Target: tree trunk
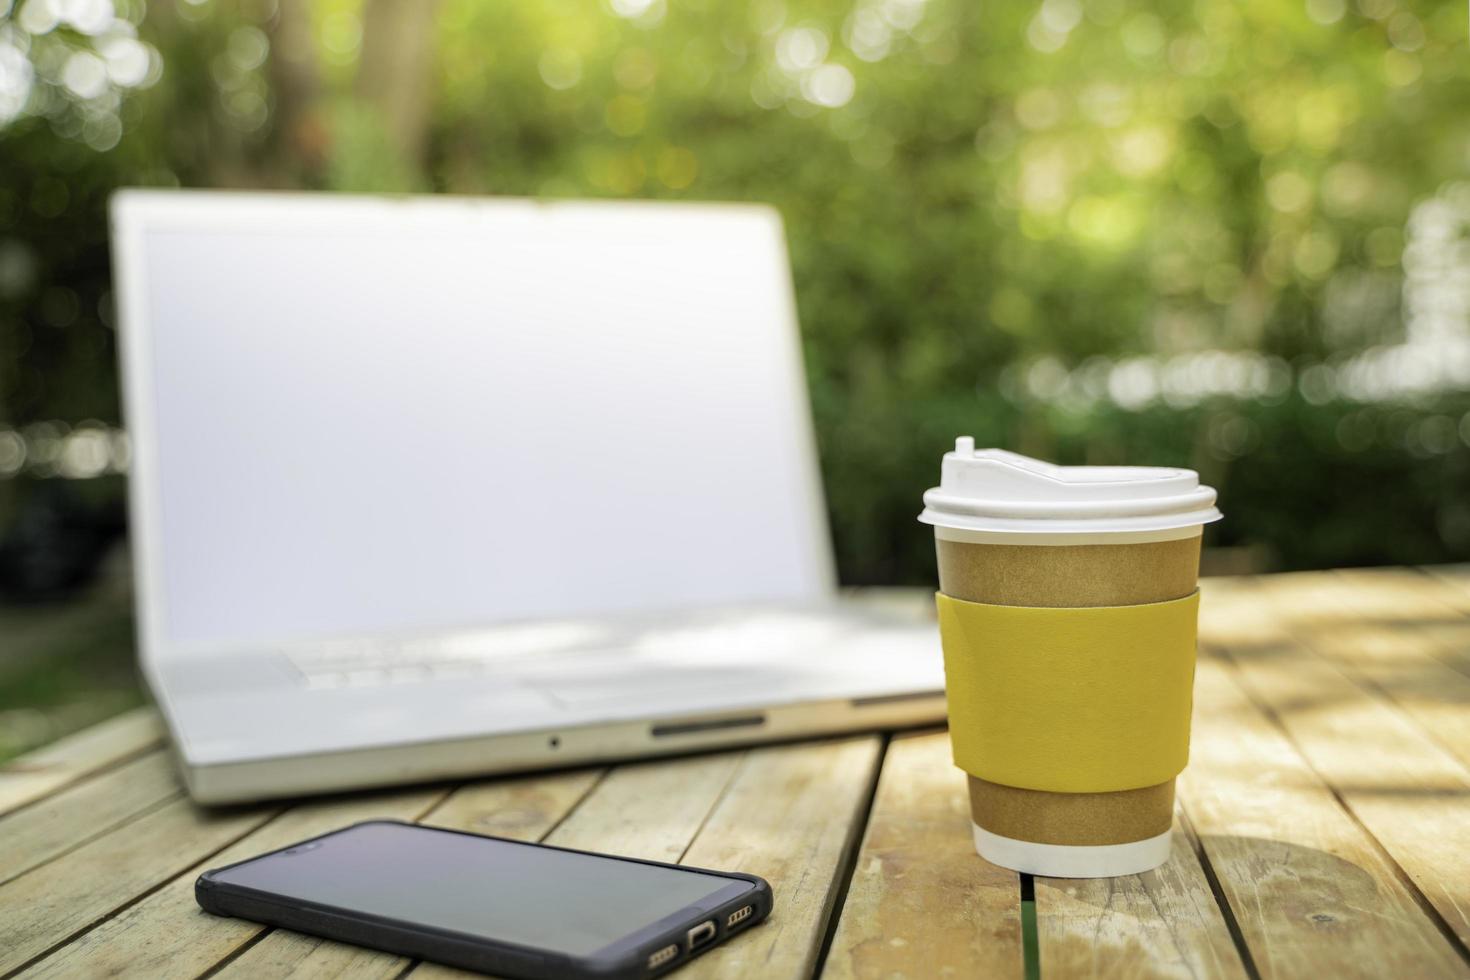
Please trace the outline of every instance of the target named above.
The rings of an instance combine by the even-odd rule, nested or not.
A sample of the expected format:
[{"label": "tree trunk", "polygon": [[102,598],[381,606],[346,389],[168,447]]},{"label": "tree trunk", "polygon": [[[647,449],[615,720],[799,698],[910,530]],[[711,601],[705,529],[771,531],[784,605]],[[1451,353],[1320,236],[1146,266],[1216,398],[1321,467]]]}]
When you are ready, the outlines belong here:
[{"label": "tree trunk", "polygon": [[428,129],[436,0],[366,0],[363,11],[363,41],[354,94],[377,111],[389,142],[409,170],[422,173]]},{"label": "tree trunk", "polygon": [[268,25],[271,53],[269,69],[273,101],[274,137],[268,165],[272,182],[287,186],[312,186],[320,183],[330,152],[330,131],[323,102],[322,84],[317,68],[309,5],[305,0],[284,0]]}]

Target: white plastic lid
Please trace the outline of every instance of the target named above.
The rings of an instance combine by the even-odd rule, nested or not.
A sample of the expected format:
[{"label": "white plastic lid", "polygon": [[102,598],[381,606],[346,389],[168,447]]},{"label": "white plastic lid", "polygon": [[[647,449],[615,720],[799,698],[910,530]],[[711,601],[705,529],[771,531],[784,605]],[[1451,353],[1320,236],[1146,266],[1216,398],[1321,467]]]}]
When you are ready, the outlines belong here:
[{"label": "white plastic lid", "polygon": [[993,532],[1046,533],[1075,533],[1161,531],[1200,525],[1221,519],[1214,488],[1201,485],[1196,471],[1161,467],[1060,466],[998,449],[975,449],[972,437],[957,438],[955,450],[944,455],[940,486],[926,491],[920,521],[945,528]]}]

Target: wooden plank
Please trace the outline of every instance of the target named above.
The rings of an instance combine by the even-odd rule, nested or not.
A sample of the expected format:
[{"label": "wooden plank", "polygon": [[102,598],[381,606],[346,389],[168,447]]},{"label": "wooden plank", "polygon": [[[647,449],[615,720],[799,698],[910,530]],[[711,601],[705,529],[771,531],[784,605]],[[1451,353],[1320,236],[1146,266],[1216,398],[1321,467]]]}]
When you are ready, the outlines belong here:
[{"label": "wooden plank", "polygon": [[194,895],[194,882],[203,871],[238,861],[359,820],[378,818],[412,819],[445,794],[443,790],[416,791],[328,799],[295,806],[214,855],[198,855],[163,887],[59,949],[25,974],[29,977],[65,977],[83,975],[148,978],[195,977],[219,963],[265,931],[264,927],[242,920],[208,915],[198,908]]},{"label": "wooden plank", "polygon": [[1247,974],[1186,828],[1176,816],[1171,857],[1163,867],[1144,874],[1108,879],[1034,879],[1041,974],[1047,978],[1097,978],[1194,977],[1245,978]]},{"label": "wooden plank", "polygon": [[167,800],[180,796],[182,791],[172,762],[163,751],[152,752],[100,775],[67,788],[46,799],[0,818],[0,885],[112,829]]},{"label": "wooden plank", "polygon": [[[1363,688],[1350,660],[1316,657],[1296,643],[1270,611],[1275,599],[1264,602],[1251,582],[1206,586],[1205,641],[1226,645],[1240,668],[1208,658],[1201,664],[1194,764],[1185,776],[1180,799],[1199,823],[1201,837],[1263,977],[1313,970],[1328,975],[1457,975],[1465,972],[1465,962],[1431,922],[1363,825],[1401,862],[1410,845],[1424,848],[1419,858],[1469,849],[1426,836],[1421,813],[1465,798],[1464,790],[1424,782],[1424,773],[1411,768],[1399,782],[1383,782],[1384,775],[1397,777],[1406,745],[1412,766],[1424,765],[1425,747],[1434,748],[1400,713]],[[59,976],[123,972],[141,976],[189,976],[187,952],[231,922],[203,917],[208,929],[177,926],[182,910],[192,911],[192,873],[187,872],[38,964],[37,971]],[[870,850],[877,852],[889,779],[887,766],[849,895],[847,911],[827,963],[836,974],[862,975],[906,969],[927,973],[929,960],[908,946],[906,955],[883,959],[874,950],[893,936],[880,930],[859,934],[863,896],[876,893],[883,909],[899,908],[904,895],[914,896],[916,915],[926,908],[928,889],[913,887],[921,874],[951,870],[961,861],[933,861],[930,851],[916,851],[911,867],[893,868],[903,856],[903,838],[892,837],[872,871],[886,892],[863,880]],[[619,821],[619,807],[647,804],[662,764],[615,771],[557,829],[557,840],[574,846],[671,849],[670,841],[704,819],[697,805],[683,801],[673,784],[666,784],[665,801],[679,803],[666,818],[652,805],[643,816]],[[736,828],[720,827],[732,807],[760,814],[785,804],[779,788],[755,795],[750,788],[750,772],[763,767],[753,758],[739,770],[685,859],[693,863],[701,847],[722,836],[738,851],[771,850],[789,879],[811,870],[813,880],[802,881],[801,913],[806,915],[818,888],[830,891],[835,875],[822,873],[813,827],[821,824],[815,803],[796,804],[796,818],[777,821],[731,844]],[[407,965],[402,960],[280,933],[248,946],[259,930],[230,940],[225,971],[263,975],[343,975],[343,971],[393,976]],[[475,799],[475,786],[445,803],[443,822],[465,821],[478,830],[509,835],[535,830],[549,798],[540,778],[498,803]],[[808,973],[813,962],[765,940],[769,931],[790,926],[785,898],[789,890],[768,870],[777,887],[778,909],[771,923],[690,969],[712,971],[723,956],[727,972],[781,976]],[[1397,810],[1375,811],[1373,799],[1361,809],[1350,778],[1339,789],[1361,825],[1346,815],[1318,774],[1329,777],[1372,775],[1378,782],[1355,788],[1369,797],[1397,797]],[[183,903],[139,928],[129,940],[106,930],[171,891],[183,892]],[[18,887],[119,836],[174,806],[171,802],[11,882]],[[0,888],[0,957],[9,952],[12,926],[30,912],[10,905],[9,888]],[[845,822],[831,817],[844,809],[843,794],[818,793],[839,856]],[[1387,731],[1387,746],[1368,764],[1355,758],[1365,722],[1378,738]],[[904,816],[930,797],[920,796],[904,809],[895,806],[891,834],[913,833],[916,819]],[[1315,772],[1267,715],[1245,697],[1241,685],[1272,711],[1316,768]],[[960,849],[975,862],[967,837],[962,780],[952,782],[961,820]],[[1458,879],[1469,879],[1451,857],[1438,906],[1457,900],[1450,890]],[[149,843],[156,849],[160,840],[198,852],[189,835],[155,831]],[[248,854],[267,848],[255,841],[291,817],[289,813],[236,845]],[[844,783],[837,767],[809,772],[806,782]],[[942,736],[933,737],[941,748],[937,773],[954,777]],[[758,939],[767,947],[763,957],[729,955]],[[1336,621],[1326,602],[1312,609],[1317,625]],[[1043,967],[1049,975],[1069,962],[1043,953]],[[908,743],[923,739],[896,739],[890,764],[897,765]],[[127,957],[105,958],[102,948],[127,944]],[[640,823],[663,819],[664,823],[645,838],[640,836]],[[225,864],[235,847],[199,866]],[[1335,741],[1339,747],[1323,761],[1315,754]],[[753,754],[780,754],[813,746],[792,746]],[[866,923],[886,923],[887,912],[869,914]],[[1421,786],[1432,799],[1427,805],[1412,796]],[[108,869],[120,862],[101,861],[99,875],[112,877]],[[1410,620],[1377,628],[1418,628]],[[1396,850],[1383,835],[1404,834]],[[1341,711],[1351,720],[1344,727],[1331,721]],[[1346,639],[1340,641],[1355,657],[1364,655]],[[798,768],[788,761],[779,768],[789,776]],[[714,866],[742,866],[727,860],[709,860]],[[82,792],[90,783],[84,782],[61,795]],[[123,876],[138,880],[136,869],[123,868]],[[1051,901],[1077,898],[1061,890]],[[567,804],[575,807],[590,781]],[[1043,905],[1045,882],[1039,882],[1038,905]],[[795,827],[796,844],[781,837]],[[819,923],[812,934],[819,946],[822,930]],[[997,972],[1016,975],[1014,963]],[[712,777],[701,786],[725,786]],[[864,790],[849,814],[861,809]],[[81,880],[93,885],[93,868]],[[307,835],[296,831],[280,843]],[[1043,934],[1051,917],[1042,915]],[[1302,637],[1307,627],[1291,627]],[[204,969],[221,962],[217,955]]]},{"label": "wooden plank", "polygon": [[888,749],[840,920],[826,961],[824,977],[1019,977],[1024,975],[1019,875],[985,862],[974,853],[965,778],[952,764],[948,734],[941,732],[893,738]]},{"label": "wooden plank", "polygon": [[1463,612],[1470,613],[1470,564],[1441,565],[1420,566],[1419,570],[1443,583],[1455,592],[1459,598],[1457,605]]},{"label": "wooden plank", "polygon": [[809,976],[814,969],[847,864],[854,851],[883,753],[882,737],[862,736],[834,741],[788,745],[751,753],[683,858],[690,865],[758,874],[771,882],[775,896],[774,912],[763,925],[709,952],[680,971],[681,980],[703,977],[756,976],[775,978]]},{"label": "wooden plank", "polygon": [[1414,570],[1384,568],[1289,574],[1270,577],[1270,581],[1283,587],[1300,587],[1357,584],[1351,607],[1328,600],[1319,611],[1315,603],[1296,611],[1298,620],[1320,611],[1319,619],[1335,625],[1340,632],[1366,626],[1384,634],[1396,629],[1411,632],[1421,641],[1422,651],[1470,678],[1470,594],[1445,580],[1443,576]]},{"label": "wooden plank", "polygon": [[157,715],[151,708],[139,708],[87,729],[0,766],[0,815],[45,797],[84,777],[161,745],[164,733]]},{"label": "wooden plank", "polygon": [[[1272,712],[1307,760],[1404,871],[1464,943],[1470,944],[1470,772],[1396,710],[1326,661],[1303,648],[1272,613],[1289,614],[1322,597],[1303,589],[1323,577],[1263,580],[1256,591],[1257,601],[1237,613],[1238,621],[1271,639],[1270,651],[1238,659],[1238,675],[1249,695]],[[1332,630],[1315,630],[1325,636]]]},{"label": "wooden plank", "polygon": [[[672,852],[671,840],[694,838],[682,863],[761,874],[772,882],[777,907],[765,925],[707,954],[678,972],[680,977],[754,975],[778,978],[811,974],[847,838],[865,802],[882,740],[876,737],[750,750],[725,786],[720,775],[731,775],[730,760],[691,760],[685,764],[705,770],[695,778],[705,806],[679,802],[671,811],[675,816],[659,816],[658,800],[635,800],[641,790],[660,792],[665,807],[676,803],[688,779],[667,779],[668,762],[617,770],[590,797],[550,840],[561,845],[620,851],[638,857]],[[654,825],[645,833],[615,816],[622,805],[636,805]],[[425,963],[411,974],[417,980],[443,980],[470,975]]]},{"label": "wooden plank", "polygon": [[410,961],[395,955],[366,948],[341,944],[316,937],[283,930],[274,930],[211,976],[239,978],[290,978],[300,980],[393,980],[401,975]]},{"label": "wooden plank", "polygon": [[[538,839],[559,823],[581,801],[602,776],[602,770],[581,770],[544,776],[496,780],[466,785],[431,806],[420,806],[413,816],[428,824],[528,840]],[[250,978],[265,976],[299,978],[376,976],[397,977],[413,964],[406,958],[366,950],[353,946],[304,936],[284,930],[274,930],[226,964],[215,976]],[[333,826],[353,822],[340,818]]]},{"label": "wooden plank", "polygon": [[[678,863],[745,759],[746,752],[728,752],[623,766],[613,770],[576,811],[545,840],[554,845],[660,861]],[[751,753],[758,756],[769,749],[756,749]]]},{"label": "wooden plank", "polygon": [[[1409,625],[1432,640],[1432,654],[1470,678],[1470,576],[1455,578],[1441,568],[1416,571],[1399,569],[1374,571],[1375,584],[1379,589],[1392,592],[1403,604],[1397,615],[1410,620]],[[1352,575],[1367,576],[1369,572],[1355,570]],[[1445,616],[1445,607],[1455,612],[1456,616]]]},{"label": "wooden plank", "polygon": [[1221,611],[1227,609],[1231,603],[1239,600],[1242,590],[1249,587],[1249,578],[1242,576],[1222,576],[1201,579],[1198,584],[1202,595],[1201,608],[1201,627],[1202,635],[1209,629],[1210,621],[1204,616],[1207,611]]},{"label": "wooden plank", "polygon": [[[545,840],[555,845],[676,863],[686,850],[737,771],[746,753],[732,752],[622,766],[613,770]],[[449,980],[474,975],[433,963],[422,963],[410,974],[416,980]]]},{"label": "wooden plank", "polygon": [[1392,567],[1344,569],[1312,574],[1361,576],[1374,579],[1380,590],[1376,596],[1368,599],[1359,614],[1393,619],[1431,620],[1444,618],[1447,608],[1458,613],[1463,617],[1470,616],[1470,566],[1442,566]]},{"label": "wooden plank", "polygon": [[[1325,658],[1362,687],[1386,697],[1464,765],[1470,768],[1470,677],[1449,665],[1453,656],[1464,656],[1470,663],[1470,618],[1458,619],[1464,633],[1463,645],[1447,646],[1437,631],[1442,622],[1435,610],[1443,610],[1432,594],[1437,586],[1425,576],[1413,572],[1375,570],[1271,577],[1267,594],[1271,607],[1299,643]],[[1376,606],[1386,598],[1398,613],[1390,618]],[[1428,604],[1427,617],[1420,619],[1414,608],[1421,603]]]},{"label": "wooden plank", "polygon": [[541,775],[482,781],[464,785],[421,819],[422,823],[521,840],[539,840],[565,818],[607,774],[605,769],[585,769]]},{"label": "wooden plank", "polygon": [[0,887],[0,973],[12,970],[107,916],[266,822],[275,811],[240,811],[204,812],[182,797]]},{"label": "wooden plank", "polygon": [[[1216,656],[1203,656],[1197,668],[1191,762],[1180,778],[1180,799],[1242,933],[1258,972],[1264,978],[1312,976],[1350,977],[1464,976],[1466,963],[1421,908],[1372,838],[1342,807],[1278,727],[1249,700],[1232,675],[1232,668]],[[1248,656],[1265,656],[1268,641],[1243,613],[1246,603],[1215,601],[1206,634],[1217,641],[1234,634],[1234,647]]]}]

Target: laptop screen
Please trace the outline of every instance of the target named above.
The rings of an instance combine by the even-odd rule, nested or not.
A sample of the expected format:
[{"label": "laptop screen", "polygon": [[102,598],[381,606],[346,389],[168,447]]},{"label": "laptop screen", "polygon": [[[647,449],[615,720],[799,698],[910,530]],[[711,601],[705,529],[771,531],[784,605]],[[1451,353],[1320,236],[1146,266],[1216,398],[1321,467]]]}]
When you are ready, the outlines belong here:
[{"label": "laptop screen", "polygon": [[830,561],[781,227],[773,211],[754,207],[614,204],[127,192],[113,202],[133,467],[134,531],[149,640],[175,648],[743,603],[818,599],[831,589]]}]

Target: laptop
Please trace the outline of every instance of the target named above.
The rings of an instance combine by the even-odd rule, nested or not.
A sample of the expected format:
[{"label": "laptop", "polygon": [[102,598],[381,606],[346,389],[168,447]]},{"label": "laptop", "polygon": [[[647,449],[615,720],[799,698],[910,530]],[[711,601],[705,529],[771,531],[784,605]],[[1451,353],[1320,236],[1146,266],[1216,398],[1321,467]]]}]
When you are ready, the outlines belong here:
[{"label": "laptop", "polygon": [[141,668],[170,729],[189,793],[211,804],[650,756],[841,732],[920,725],[943,718],[941,653],[933,624],[871,613],[838,600],[781,221],[762,206],[125,190],[110,203],[126,420],[132,446],[130,499]]}]

